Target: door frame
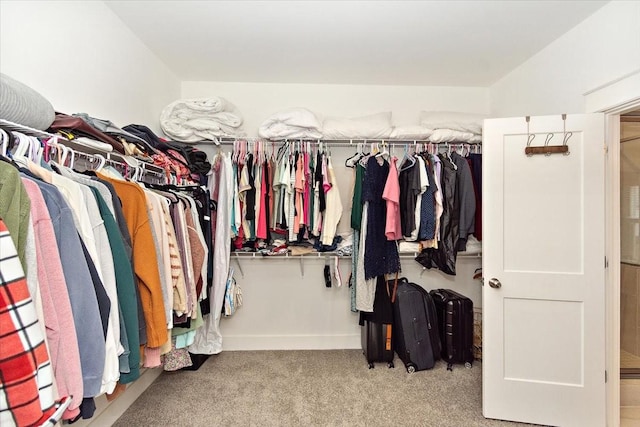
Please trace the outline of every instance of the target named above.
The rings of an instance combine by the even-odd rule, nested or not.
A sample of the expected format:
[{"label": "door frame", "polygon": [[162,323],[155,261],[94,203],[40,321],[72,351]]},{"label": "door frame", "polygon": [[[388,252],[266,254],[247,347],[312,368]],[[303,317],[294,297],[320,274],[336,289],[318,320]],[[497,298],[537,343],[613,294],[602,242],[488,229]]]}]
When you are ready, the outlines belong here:
[{"label": "door frame", "polygon": [[620,230],[620,115],[640,108],[640,68],[584,94],[586,113],[605,113],[605,138],[604,147],[607,151],[605,170],[605,252],[608,262],[608,267],[605,273],[605,299],[606,361],[607,379],[606,390],[607,426],[619,426],[620,422]]}]

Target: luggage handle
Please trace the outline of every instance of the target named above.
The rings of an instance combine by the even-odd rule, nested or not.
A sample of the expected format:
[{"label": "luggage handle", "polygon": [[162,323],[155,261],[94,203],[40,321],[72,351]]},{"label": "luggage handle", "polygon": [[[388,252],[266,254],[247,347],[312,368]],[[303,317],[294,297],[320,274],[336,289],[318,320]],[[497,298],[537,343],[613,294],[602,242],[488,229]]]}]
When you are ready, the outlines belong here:
[{"label": "luggage handle", "polygon": [[397,272],[396,271],[394,282],[393,289],[392,293],[389,289],[389,281],[385,279],[387,293],[391,300],[392,305],[395,302],[397,291],[399,273]]},{"label": "luggage handle", "polygon": [[387,351],[391,351],[392,349],[392,325],[387,323],[386,328],[386,335],[385,350]]}]

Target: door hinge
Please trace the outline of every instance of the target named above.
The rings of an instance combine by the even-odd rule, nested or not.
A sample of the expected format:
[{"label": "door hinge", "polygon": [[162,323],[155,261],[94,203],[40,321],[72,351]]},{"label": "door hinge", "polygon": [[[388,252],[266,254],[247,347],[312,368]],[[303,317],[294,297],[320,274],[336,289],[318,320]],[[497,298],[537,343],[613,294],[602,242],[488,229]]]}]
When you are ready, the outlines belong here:
[{"label": "door hinge", "polygon": [[604,263],[604,267],[607,268],[609,267],[607,266],[609,266],[607,257],[605,255]]},{"label": "door hinge", "polygon": [[605,371],[605,383],[609,382],[608,381],[608,375],[606,369]]},{"label": "door hinge", "polygon": [[606,145],[604,145],[604,152],[606,156],[608,153],[608,146]]}]

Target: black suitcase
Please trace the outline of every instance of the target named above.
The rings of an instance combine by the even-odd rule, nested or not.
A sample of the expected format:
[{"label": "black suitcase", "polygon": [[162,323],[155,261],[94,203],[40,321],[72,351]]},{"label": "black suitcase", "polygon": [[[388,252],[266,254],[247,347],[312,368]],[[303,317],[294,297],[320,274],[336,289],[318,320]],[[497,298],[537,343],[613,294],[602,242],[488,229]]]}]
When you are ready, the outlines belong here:
[{"label": "black suitcase", "polygon": [[394,323],[396,330],[395,348],[398,355],[405,365],[407,372],[412,373],[420,370],[431,369],[440,357],[440,339],[438,331],[436,310],[431,297],[429,293],[419,285],[409,282],[404,278],[399,281],[394,306]]},{"label": "black suitcase", "polygon": [[447,369],[451,371],[453,363],[464,363],[467,368],[471,367],[473,360],[473,304],[470,299],[454,291],[445,289],[437,289],[430,292],[437,309],[438,317],[440,325],[440,335],[442,343],[442,359],[448,363]]},{"label": "black suitcase", "polygon": [[393,326],[390,324],[386,324],[365,320],[361,330],[361,341],[362,349],[368,363],[369,370],[374,367],[374,362],[386,362],[389,368],[394,368],[393,331]]}]

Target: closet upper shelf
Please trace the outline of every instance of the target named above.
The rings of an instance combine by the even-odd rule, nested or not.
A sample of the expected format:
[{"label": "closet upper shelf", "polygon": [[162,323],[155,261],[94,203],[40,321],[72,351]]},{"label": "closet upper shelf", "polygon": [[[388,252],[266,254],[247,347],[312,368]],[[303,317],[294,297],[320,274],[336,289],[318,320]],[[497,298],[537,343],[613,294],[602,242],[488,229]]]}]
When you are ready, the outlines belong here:
[{"label": "closet upper shelf", "polygon": [[[100,148],[82,144],[67,138],[61,135],[54,134],[12,122],[4,119],[0,119],[0,125],[3,129],[24,134],[29,136],[48,139],[51,138],[56,138],[60,143],[76,152],[91,155],[101,155],[108,160],[118,162],[124,165],[131,165],[131,161],[127,161],[123,155],[117,152],[102,150]],[[154,164],[136,159],[136,164],[151,173],[166,179],[164,169]]]}]

